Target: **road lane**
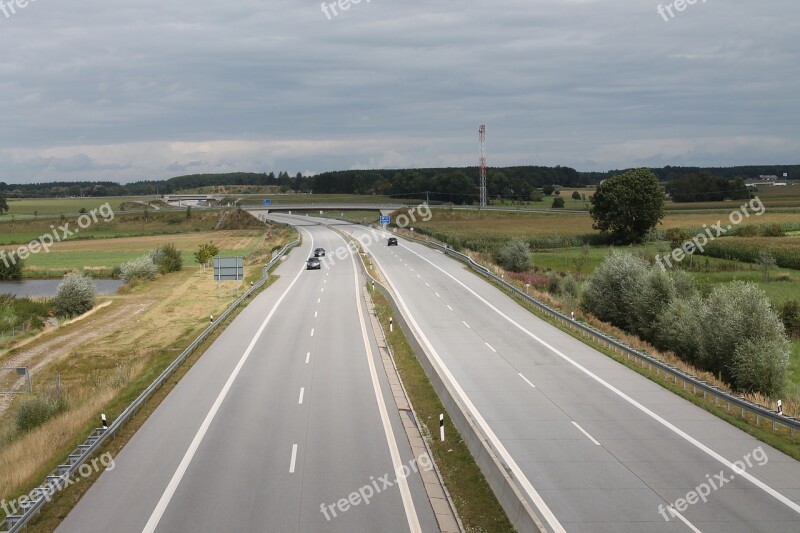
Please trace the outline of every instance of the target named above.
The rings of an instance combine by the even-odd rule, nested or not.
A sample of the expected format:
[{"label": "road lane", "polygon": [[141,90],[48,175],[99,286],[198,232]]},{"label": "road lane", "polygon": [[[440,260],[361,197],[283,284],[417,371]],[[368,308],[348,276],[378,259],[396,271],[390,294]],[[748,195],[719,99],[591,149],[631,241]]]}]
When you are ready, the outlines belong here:
[{"label": "road lane", "polygon": [[[408,479],[407,502],[396,485],[374,496],[368,504],[336,504],[388,472],[394,481],[394,463],[410,463],[412,456],[382,368],[376,372],[386,407],[387,423],[398,443],[395,459],[387,443],[358,314],[355,267],[353,261],[340,261],[319,271],[302,271],[306,259],[314,247],[334,248],[342,244],[340,237],[324,227],[308,226],[304,245],[279,268],[280,280],[248,306],[181,381],[119,455],[116,470],[102,475],[60,527],[61,531],[144,531],[149,519],[155,531],[220,530],[253,531],[409,531],[418,519],[421,530],[432,531],[437,526],[418,474]],[[219,394],[239,363],[240,369],[181,474],[175,474]],[[367,338],[373,355],[378,352],[374,338]],[[276,309],[265,326],[264,319],[272,308]],[[321,512],[321,505],[328,503],[327,516]],[[261,324],[264,328],[261,337],[254,336]],[[288,294],[277,308],[279,294]],[[252,342],[250,357],[242,357]]]}]

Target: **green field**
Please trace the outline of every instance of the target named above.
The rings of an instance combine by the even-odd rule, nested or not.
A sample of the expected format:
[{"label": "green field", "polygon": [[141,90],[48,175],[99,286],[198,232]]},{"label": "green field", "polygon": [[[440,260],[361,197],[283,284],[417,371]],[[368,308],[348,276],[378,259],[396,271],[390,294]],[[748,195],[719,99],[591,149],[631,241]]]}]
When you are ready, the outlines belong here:
[{"label": "green field", "polygon": [[63,214],[67,216],[77,216],[81,208],[90,211],[108,203],[115,212],[120,210],[120,204],[135,202],[155,202],[161,199],[155,196],[144,197],[66,198],[44,199],[7,199],[10,212],[0,215],[0,221],[10,220],[13,216],[17,221],[37,217],[57,217]]}]

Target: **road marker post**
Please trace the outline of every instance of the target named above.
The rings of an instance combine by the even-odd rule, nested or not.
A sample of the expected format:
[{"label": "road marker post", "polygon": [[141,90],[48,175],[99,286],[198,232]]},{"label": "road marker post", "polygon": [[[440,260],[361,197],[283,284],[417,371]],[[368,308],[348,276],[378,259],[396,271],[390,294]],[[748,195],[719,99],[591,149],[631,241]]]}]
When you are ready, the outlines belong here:
[{"label": "road marker post", "polygon": [[101,420],[103,429],[105,430],[108,428],[107,421],[105,413],[102,413],[101,416]]},{"label": "road marker post", "polygon": [[444,414],[440,414],[440,438],[441,442],[445,442],[444,423]]}]

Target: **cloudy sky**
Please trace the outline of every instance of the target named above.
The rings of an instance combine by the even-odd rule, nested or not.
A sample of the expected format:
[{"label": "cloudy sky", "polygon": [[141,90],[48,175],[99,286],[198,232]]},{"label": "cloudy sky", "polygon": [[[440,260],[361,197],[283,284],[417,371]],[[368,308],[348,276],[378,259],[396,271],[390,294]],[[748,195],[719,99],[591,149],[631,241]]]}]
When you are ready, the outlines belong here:
[{"label": "cloudy sky", "polygon": [[478,157],[477,127],[486,123],[489,166],[524,164],[564,165],[583,170],[672,165],[800,164],[800,5],[797,0],[700,0],[680,11],[657,10],[675,0],[362,0],[346,9],[327,7],[327,16],[317,0],[27,0],[0,0],[0,182],[95,179],[130,180],[164,178],[187,173],[242,171],[316,172],[339,169],[475,165]]}]

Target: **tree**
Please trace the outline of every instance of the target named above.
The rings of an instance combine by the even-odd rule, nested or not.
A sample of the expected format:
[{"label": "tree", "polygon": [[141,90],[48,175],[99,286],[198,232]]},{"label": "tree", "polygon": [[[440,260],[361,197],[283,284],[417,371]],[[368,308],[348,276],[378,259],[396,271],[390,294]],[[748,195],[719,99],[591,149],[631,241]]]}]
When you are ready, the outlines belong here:
[{"label": "tree", "polygon": [[664,215],[664,192],[655,175],[648,169],[636,169],[612,177],[599,185],[591,200],[590,213],[593,219],[593,227],[604,233],[610,233],[625,242],[638,242],[661,221]]},{"label": "tree", "polygon": [[774,256],[770,253],[766,251],[762,250],[759,253],[758,258],[756,262],[762,273],[764,283],[769,281],[769,274],[772,269],[776,268],[776,260]]},{"label": "tree", "polygon": [[533,189],[530,194],[530,197],[531,201],[538,202],[542,201],[543,197],[543,194],[541,190],[537,189]]},{"label": "tree", "polygon": [[4,196],[0,195],[0,215],[4,214],[4,213],[9,211],[9,208],[6,200]]},{"label": "tree", "polygon": [[555,186],[551,184],[544,184],[542,188],[543,193],[545,196],[549,196],[553,194],[555,191]]},{"label": "tree", "polygon": [[204,266],[219,253],[218,247],[211,242],[207,242],[209,243],[201,244],[197,252],[194,253],[195,259],[197,263]]},{"label": "tree", "polygon": [[573,191],[572,196],[571,194],[572,199],[577,200],[581,200],[581,194],[577,191]]},{"label": "tree", "polygon": [[497,262],[506,269],[513,272],[524,272],[530,270],[532,263],[530,255],[530,248],[528,243],[519,239],[515,239],[508,242],[498,253]]},{"label": "tree", "polygon": [[565,203],[564,198],[560,197],[555,197],[553,200],[552,204],[552,208],[563,208],[565,207]]}]

